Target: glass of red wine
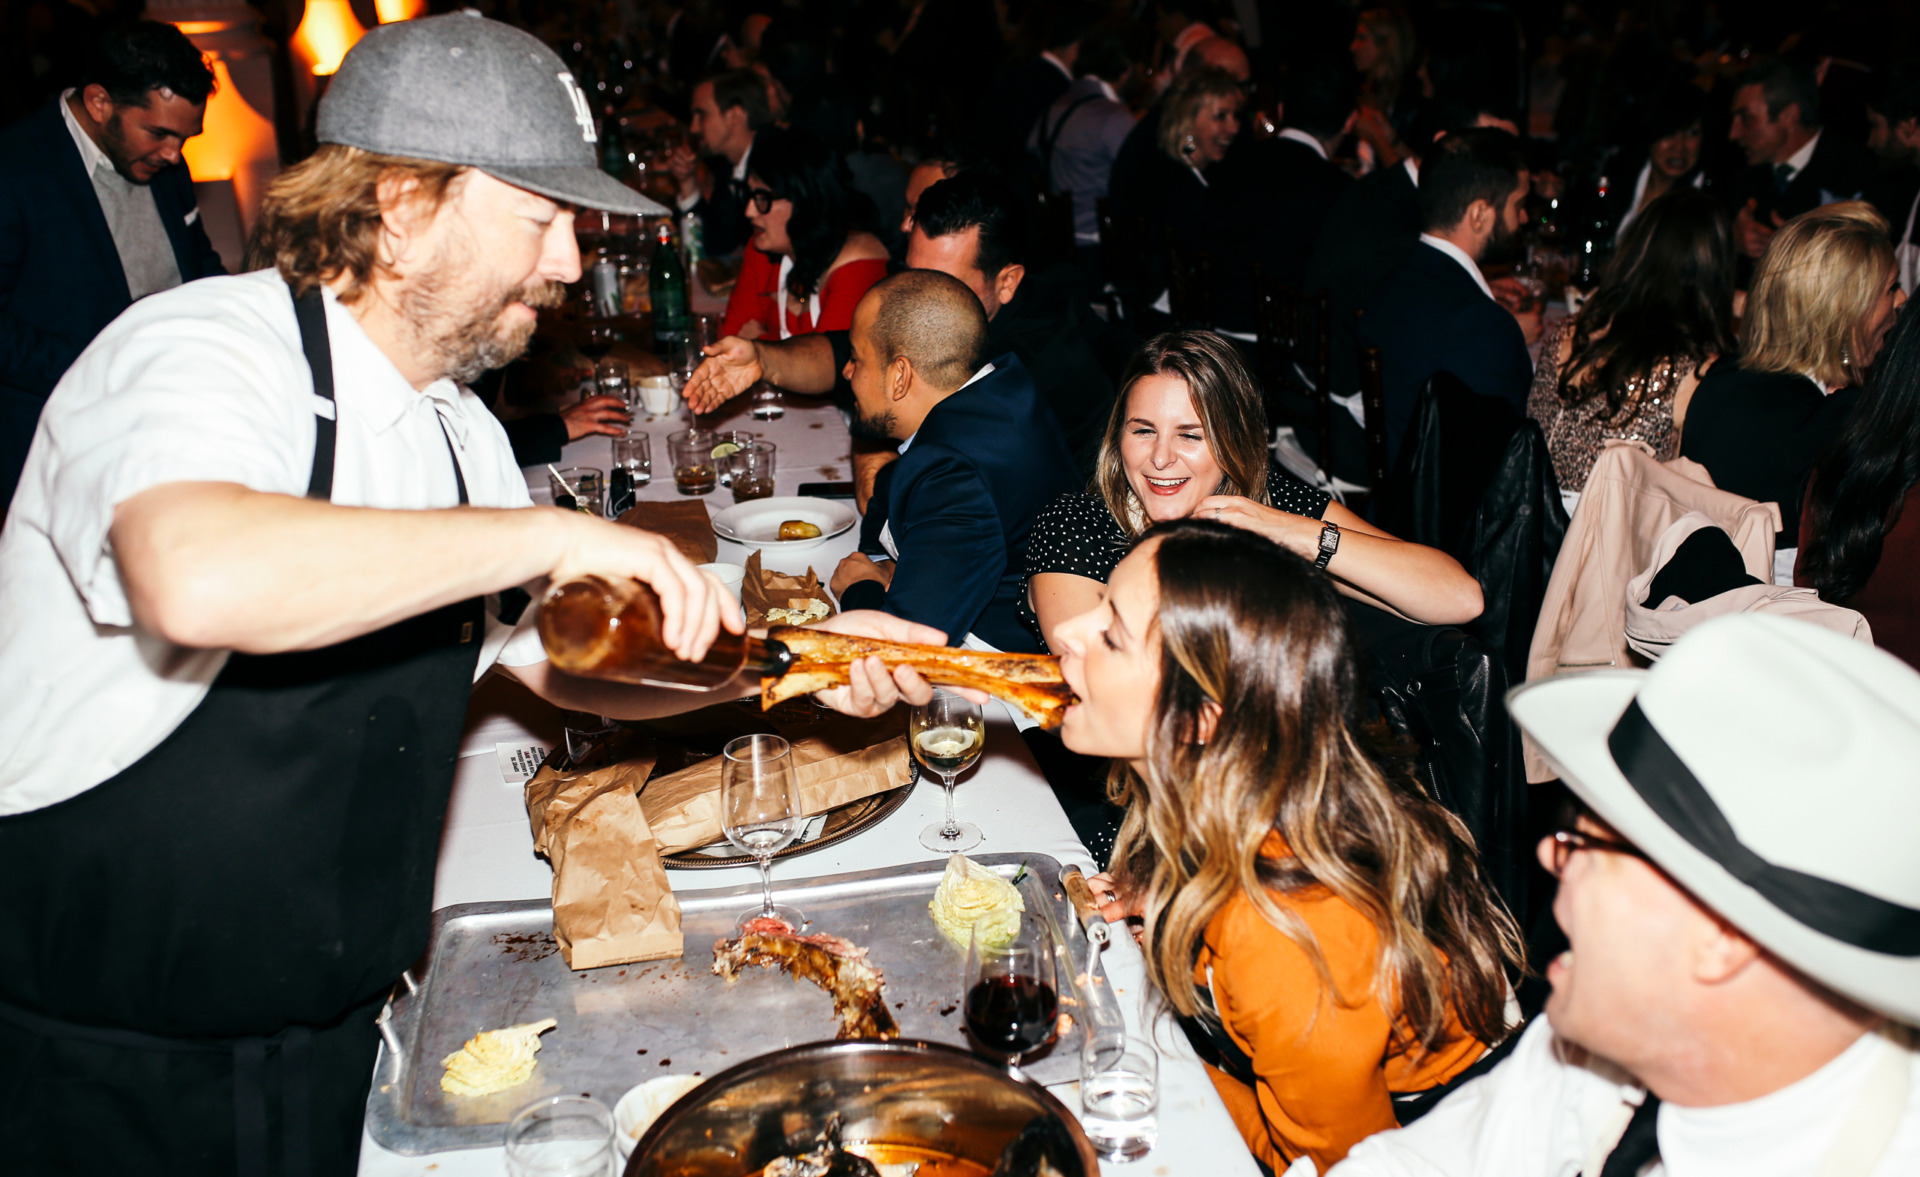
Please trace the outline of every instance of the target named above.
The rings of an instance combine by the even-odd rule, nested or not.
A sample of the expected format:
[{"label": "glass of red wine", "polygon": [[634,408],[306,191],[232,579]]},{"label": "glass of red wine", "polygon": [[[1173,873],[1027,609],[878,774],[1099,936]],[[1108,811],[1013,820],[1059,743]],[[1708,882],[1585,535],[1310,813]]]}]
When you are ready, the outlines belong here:
[{"label": "glass of red wine", "polygon": [[1056,1034],[1058,1007],[1053,936],[1045,919],[1032,913],[1004,912],[983,916],[973,924],[966,969],[965,1023],[975,1050],[1015,1067],[1023,1056],[1052,1042]]}]

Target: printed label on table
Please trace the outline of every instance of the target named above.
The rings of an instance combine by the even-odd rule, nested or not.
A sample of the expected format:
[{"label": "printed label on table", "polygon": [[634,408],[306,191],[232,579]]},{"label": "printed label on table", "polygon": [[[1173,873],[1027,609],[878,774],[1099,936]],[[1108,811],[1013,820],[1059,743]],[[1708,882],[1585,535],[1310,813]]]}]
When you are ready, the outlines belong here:
[{"label": "printed label on table", "polygon": [[550,746],[539,742],[502,742],[495,745],[503,783],[511,785],[522,785],[534,775],[550,751]]}]

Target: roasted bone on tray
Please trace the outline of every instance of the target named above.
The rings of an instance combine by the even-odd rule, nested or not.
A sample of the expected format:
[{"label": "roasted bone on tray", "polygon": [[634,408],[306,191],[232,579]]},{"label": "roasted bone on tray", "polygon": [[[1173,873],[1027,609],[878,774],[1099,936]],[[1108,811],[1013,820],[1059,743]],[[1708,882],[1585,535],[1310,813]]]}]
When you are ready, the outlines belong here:
[{"label": "roasted bone on tray", "polygon": [[898,643],[839,634],[812,628],[772,626],[768,639],[782,643],[793,653],[793,665],[783,676],[762,680],[763,710],[790,698],[847,684],[853,660],[876,654],[889,666],[911,665],[932,685],[975,688],[1018,707],[1048,730],[1057,729],[1074,696],[1061,675],[1058,658],[1043,655],[1013,654]]},{"label": "roasted bone on tray", "polygon": [[745,967],[774,967],[818,986],[830,995],[840,1024],[837,1039],[897,1038],[900,1029],[885,1003],[883,972],[867,960],[867,951],[842,938],[823,934],[800,936],[780,920],[764,918],[751,921],[741,936],[715,942],[713,972],[732,983]]}]

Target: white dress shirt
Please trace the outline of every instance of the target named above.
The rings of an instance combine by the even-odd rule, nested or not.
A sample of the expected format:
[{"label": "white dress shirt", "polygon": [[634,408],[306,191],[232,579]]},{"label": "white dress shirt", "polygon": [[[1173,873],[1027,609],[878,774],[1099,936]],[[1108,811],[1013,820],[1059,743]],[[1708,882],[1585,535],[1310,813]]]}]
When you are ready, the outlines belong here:
[{"label": "white dress shirt", "polygon": [[1440,251],[1458,263],[1466,271],[1489,298],[1493,297],[1490,286],[1473,258],[1451,242],[1433,235],[1422,233],[1419,237],[1419,241]]},{"label": "white dress shirt", "polygon": [[1306,145],[1324,160],[1329,158],[1326,149],[1319,139],[1304,131],[1291,127],[1283,127],[1276,133],[1276,138],[1294,141]]},{"label": "white dress shirt", "polygon": [[[1486,1075],[1464,1086],[1411,1126],[1362,1140],[1331,1173],[1341,1177],[1595,1177],[1644,1095],[1639,1087],[1555,1037],[1545,1016],[1529,1027],[1513,1054]],[[1742,1103],[1713,1107],[1660,1106],[1655,1129],[1661,1157],[1641,1177],[1814,1177],[1843,1136],[1856,1143],[1881,1135],[1886,1145],[1861,1168],[1839,1169],[1863,1177],[1907,1177],[1920,1171],[1920,1055],[1894,1037],[1869,1032],[1817,1072],[1768,1095]],[[1899,1094],[1903,1082],[1906,1094],[1886,1123],[1865,1125],[1854,1110]]]},{"label": "white dress shirt", "polygon": [[1784,162],[1790,170],[1788,179],[1791,183],[1809,164],[1814,154],[1822,132],[1816,132],[1810,140]]},{"label": "white dress shirt", "polygon": [[69,132],[78,149],[113,240],[133,300],[181,285],[182,275],[150,186],[131,182],[116,171],[110,159],[77,122],[69,102],[76,91],[64,91],[58,105]]},{"label": "white dress shirt", "polygon": [[[748,175],[752,144],[750,140],[747,150],[731,172],[732,180],[735,185],[743,185]],[[682,212],[690,211],[698,205],[703,198],[697,188],[691,196],[682,196],[677,198],[677,204]]]},{"label": "white dress shirt", "polygon": [[[198,705],[227,660],[227,652],[174,646],[136,626],[108,535],[116,505],[153,486],[178,481],[231,481],[262,492],[305,496],[314,446],[316,405],[288,289],[275,271],[198,281],[138,302],[101,332],[66,373],[47,400],[0,545],[0,816],[40,808],[79,794],[126,768],[157,745]],[[417,392],[329,292],[325,304],[334,367],[338,427],[332,499],[340,505],[403,509],[452,508],[459,499],[447,441],[457,449],[471,504],[496,508],[532,505],[501,425],[477,398],[447,379]],[[476,675],[495,664],[526,665],[546,660],[529,609],[516,629],[498,624],[492,602]]]}]

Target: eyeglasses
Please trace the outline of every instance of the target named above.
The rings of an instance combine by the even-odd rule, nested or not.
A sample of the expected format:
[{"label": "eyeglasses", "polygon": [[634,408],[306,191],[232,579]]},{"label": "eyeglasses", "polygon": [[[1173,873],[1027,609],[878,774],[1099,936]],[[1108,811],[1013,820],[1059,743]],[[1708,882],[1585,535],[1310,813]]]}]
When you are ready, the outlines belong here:
[{"label": "eyeglasses", "polygon": [[1651,864],[1652,860],[1640,849],[1627,842],[1574,828],[1563,827],[1554,830],[1549,836],[1552,842],[1550,871],[1557,878],[1561,876],[1572,853],[1577,850],[1615,853],[1635,858]]},{"label": "eyeglasses", "polygon": [[764,215],[769,214],[773,203],[780,198],[770,189],[762,187],[747,188],[747,197],[759,214]]}]

